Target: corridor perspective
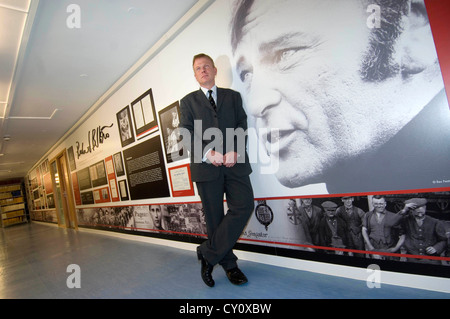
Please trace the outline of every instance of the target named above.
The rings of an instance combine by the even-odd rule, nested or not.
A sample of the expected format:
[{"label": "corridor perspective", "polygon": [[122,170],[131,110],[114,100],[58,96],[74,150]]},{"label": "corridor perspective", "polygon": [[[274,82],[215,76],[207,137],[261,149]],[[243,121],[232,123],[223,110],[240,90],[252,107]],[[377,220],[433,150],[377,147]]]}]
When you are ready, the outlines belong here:
[{"label": "corridor perspective", "polygon": [[[199,267],[194,251],[180,249],[110,236],[106,233],[79,230],[63,229],[55,226],[33,222],[13,227],[0,229],[0,299],[7,299],[236,299],[397,299],[448,299],[450,294],[383,284],[378,288],[368,289],[366,282],[273,266],[241,260],[240,266],[246,273],[250,282],[243,286],[235,286],[229,283],[223,270],[216,267],[213,274],[217,285],[213,288],[206,287],[200,278]],[[79,280],[80,288],[69,288],[73,284],[71,265],[79,265]]]}]

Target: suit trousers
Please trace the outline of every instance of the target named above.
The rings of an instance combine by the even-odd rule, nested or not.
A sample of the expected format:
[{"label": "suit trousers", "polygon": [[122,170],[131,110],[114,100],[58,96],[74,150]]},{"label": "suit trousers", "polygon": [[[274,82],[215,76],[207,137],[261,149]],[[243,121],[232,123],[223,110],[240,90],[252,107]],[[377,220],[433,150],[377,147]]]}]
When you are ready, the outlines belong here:
[{"label": "suit trousers", "polygon": [[[212,181],[200,182],[196,183],[197,187],[203,206],[207,228],[208,240],[200,245],[200,250],[204,258],[212,265],[220,264],[226,271],[237,267],[237,258],[232,250],[243,231],[254,209],[254,196],[249,176],[235,176],[232,169],[223,166],[219,168],[220,174],[218,179]],[[227,214],[224,213],[224,195],[225,193],[228,209]]]}]

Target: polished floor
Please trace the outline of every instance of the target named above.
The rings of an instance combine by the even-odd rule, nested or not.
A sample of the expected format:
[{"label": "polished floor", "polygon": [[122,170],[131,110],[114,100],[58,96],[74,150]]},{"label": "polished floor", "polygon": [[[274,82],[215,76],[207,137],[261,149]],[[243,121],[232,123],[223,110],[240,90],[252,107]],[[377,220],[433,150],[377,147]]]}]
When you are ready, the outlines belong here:
[{"label": "polished floor", "polygon": [[[67,230],[43,224],[29,223],[0,230],[0,298],[5,299],[152,299],[343,299],[376,299],[380,298],[395,299],[426,299],[430,298],[449,299],[449,294],[385,285],[378,289],[368,289],[365,282],[266,265],[247,261],[240,261],[240,266],[249,278],[249,283],[243,286],[234,286],[229,283],[222,269],[216,268],[213,273],[216,283],[214,289],[204,285],[200,278],[199,265],[194,252],[163,246],[123,239],[90,232]],[[81,288],[68,288],[67,283],[76,283],[75,272],[67,272],[68,266],[73,264],[79,265],[79,281]]]}]

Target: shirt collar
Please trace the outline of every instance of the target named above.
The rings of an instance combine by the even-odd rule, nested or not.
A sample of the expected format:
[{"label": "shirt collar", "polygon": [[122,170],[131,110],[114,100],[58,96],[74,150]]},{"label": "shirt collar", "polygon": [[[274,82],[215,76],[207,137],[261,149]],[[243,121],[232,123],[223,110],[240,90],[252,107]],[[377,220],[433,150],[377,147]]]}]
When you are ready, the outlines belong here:
[{"label": "shirt collar", "polygon": [[[213,92],[213,97],[216,98],[217,96],[217,87],[215,84],[211,89]],[[200,87],[200,88],[207,97],[209,98],[209,94],[208,91],[210,90],[203,87]]]}]

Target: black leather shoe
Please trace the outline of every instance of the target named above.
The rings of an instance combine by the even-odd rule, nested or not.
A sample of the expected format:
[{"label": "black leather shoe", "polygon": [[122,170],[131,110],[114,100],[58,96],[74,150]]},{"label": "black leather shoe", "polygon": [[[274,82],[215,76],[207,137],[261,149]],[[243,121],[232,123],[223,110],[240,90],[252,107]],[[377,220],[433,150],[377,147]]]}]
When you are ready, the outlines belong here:
[{"label": "black leather shoe", "polygon": [[214,287],[215,283],[212,277],[212,272],[214,267],[208,263],[201,253],[199,247],[197,247],[197,256],[198,258],[201,262],[201,275],[202,279],[206,285],[210,287]]},{"label": "black leather shoe", "polygon": [[236,267],[237,268],[229,269],[231,270],[226,270],[226,274],[228,278],[231,283],[237,285],[241,285],[247,283],[248,281],[247,277],[246,277],[240,269]]}]

